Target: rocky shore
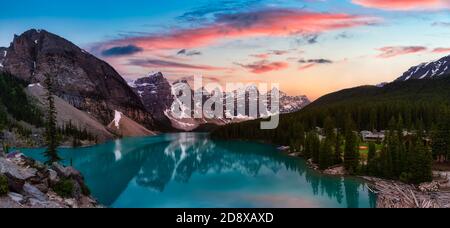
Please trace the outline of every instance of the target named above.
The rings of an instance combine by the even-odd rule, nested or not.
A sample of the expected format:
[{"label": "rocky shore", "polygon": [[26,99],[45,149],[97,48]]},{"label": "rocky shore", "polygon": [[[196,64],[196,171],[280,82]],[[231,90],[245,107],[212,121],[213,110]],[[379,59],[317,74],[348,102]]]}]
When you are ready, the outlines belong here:
[{"label": "rocky shore", "polygon": [[85,184],[84,179],[80,173],[72,167],[63,167],[62,165],[55,163],[51,166],[47,166],[27,157],[20,153],[13,153],[6,155],[0,150],[0,208],[94,208],[101,207],[96,200],[91,197],[89,190]]}]

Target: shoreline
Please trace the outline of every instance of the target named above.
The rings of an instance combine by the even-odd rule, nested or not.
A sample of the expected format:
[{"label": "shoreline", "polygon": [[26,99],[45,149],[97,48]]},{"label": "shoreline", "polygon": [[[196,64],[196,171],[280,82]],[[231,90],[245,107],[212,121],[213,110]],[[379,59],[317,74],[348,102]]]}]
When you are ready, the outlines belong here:
[{"label": "shoreline", "polygon": [[[80,172],[72,167],[65,167],[55,162],[50,166],[45,165],[35,160],[20,153],[4,154],[0,150],[0,175],[6,183],[3,183],[3,191],[0,197],[0,208],[102,208],[98,201],[92,197],[89,188],[85,185],[84,178]],[[6,184],[6,192],[4,188]]]},{"label": "shoreline", "polygon": [[[376,208],[450,208],[450,172],[433,171],[433,181],[429,183],[423,183],[420,185],[411,185],[398,181],[366,176],[360,176],[350,175],[343,170],[343,165],[339,165],[333,166],[325,170],[320,170],[316,164],[315,165],[311,159],[306,161],[308,167],[324,175],[340,177],[349,177],[361,179],[363,181],[367,184],[367,189],[377,196]],[[300,153],[296,152],[291,152],[280,150],[283,153],[294,158],[301,158]]]}]

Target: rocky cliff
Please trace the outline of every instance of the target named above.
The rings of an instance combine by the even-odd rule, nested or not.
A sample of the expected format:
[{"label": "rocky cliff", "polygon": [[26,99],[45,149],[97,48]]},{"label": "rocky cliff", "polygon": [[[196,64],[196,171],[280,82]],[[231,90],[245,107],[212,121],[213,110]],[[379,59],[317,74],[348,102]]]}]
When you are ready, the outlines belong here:
[{"label": "rocky cliff", "polygon": [[65,39],[44,30],[37,30],[33,29],[26,32],[19,36],[15,36],[9,48],[1,48],[0,53],[1,57],[0,61],[1,65],[0,70],[9,72],[15,76],[20,78],[29,83],[43,83],[46,73],[53,77],[57,95],[62,98],[75,107],[91,114],[104,124],[108,124],[113,118],[114,114],[114,110],[119,110],[131,118],[148,127],[152,127],[153,123],[152,117],[146,111],[140,99],[127,84],[125,80],[108,64],[83,50]]}]

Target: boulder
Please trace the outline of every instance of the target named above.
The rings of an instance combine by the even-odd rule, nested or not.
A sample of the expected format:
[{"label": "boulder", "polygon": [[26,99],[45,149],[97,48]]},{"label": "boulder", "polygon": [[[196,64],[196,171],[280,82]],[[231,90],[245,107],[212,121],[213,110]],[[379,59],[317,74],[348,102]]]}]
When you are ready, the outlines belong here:
[{"label": "boulder", "polygon": [[9,161],[4,158],[0,158],[0,173],[2,173],[8,178],[9,186],[10,189],[16,192],[21,192],[26,180],[36,175],[36,174],[35,170],[29,169],[23,169],[18,166],[10,161]]},{"label": "boulder", "polygon": [[43,202],[48,201],[48,197],[36,187],[27,183],[25,183],[23,187],[23,191],[25,195],[30,196],[28,197],[33,198]]},{"label": "boulder", "polygon": [[52,169],[48,169],[49,173],[49,177],[48,175],[49,181],[50,183],[49,184],[53,185],[59,182],[60,180],[59,176],[58,178],[58,173]]},{"label": "boulder", "polygon": [[56,171],[59,177],[66,178],[70,178],[74,180],[80,184],[80,185],[84,183],[84,179],[80,172],[74,168],[72,167],[65,167],[57,163],[53,163],[52,167],[54,171]]},{"label": "boulder", "polygon": [[33,208],[64,208],[64,206],[57,202],[49,201],[41,201],[34,198],[30,198],[27,203],[27,206]]},{"label": "boulder", "polygon": [[42,183],[35,184],[35,187],[41,191],[41,192],[46,193],[49,191],[49,186],[48,179],[46,179],[41,182]]},{"label": "boulder", "polygon": [[13,201],[19,204],[22,204],[24,199],[24,196],[20,194],[12,192],[10,192],[9,194],[8,192],[8,197]]}]

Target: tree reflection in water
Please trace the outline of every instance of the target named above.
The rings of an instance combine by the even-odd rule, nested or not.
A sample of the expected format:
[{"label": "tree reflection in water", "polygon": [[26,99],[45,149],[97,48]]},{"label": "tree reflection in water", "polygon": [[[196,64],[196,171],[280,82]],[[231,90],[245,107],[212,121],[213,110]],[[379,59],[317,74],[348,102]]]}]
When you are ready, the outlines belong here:
[{"label": "tree reflection in water", "polygon": [[255,143],[230,141],[213,141],[205,134],[184,133],[186,134],[172,134],[155,137],[119,140],[89,148],[71,149],[65,149],[60,152],[66,160],[72,160],[75,167],[83,173],[94,195],[105,205],[111,205],[125,190],[134,180],[137,185],[163,194],[169,183],[189,183],[193,175],[202,175],[234,173],[256,178],[261,175],[266,175],[269,171],[273,177],[282,172],[298,173],[298,178],[288,179],[288,182],[309,184],[314,195],[326,196],[334,200],[340,205],[345,202],[348,207],[359,207],[359,193],[364,186],[360,181],[322,175],[308,168],[303,160],[289,157],[278,152],[273,146]]}]

